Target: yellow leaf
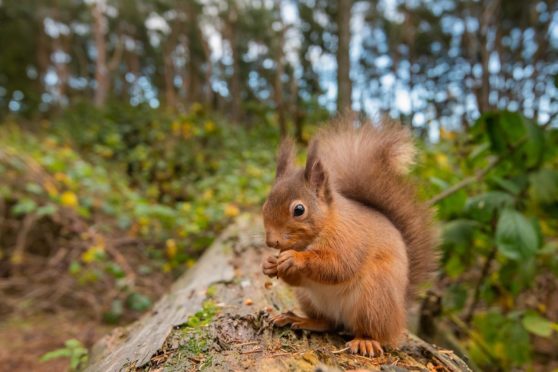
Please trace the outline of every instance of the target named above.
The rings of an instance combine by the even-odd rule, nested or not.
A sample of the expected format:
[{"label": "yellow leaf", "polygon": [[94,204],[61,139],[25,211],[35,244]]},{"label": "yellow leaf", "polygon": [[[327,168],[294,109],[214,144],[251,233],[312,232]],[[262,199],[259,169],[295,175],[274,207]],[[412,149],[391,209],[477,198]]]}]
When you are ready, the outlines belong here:
[{"label": "yellow leaf", "polygon": [[181,127],[179,122],[177,121],[173,121],[171,125],[171,129],[174,135],[179,135],[181,131]]},{"label": "yellow leaf", "polygon": [[58,191],[55,185],[52,183],[48,181],[45,181],[44,185],[43,185],[45,190],[46,190],[50,197],[55,197],[58,195]]},{"label": "yellow leaf", "polygon": [[104,247],[100,245],[94,245],[90,247],[81,255],[81,257],[82,261],[87,264],[95,261],[102,255],[104,251]]},{"label": "yellow leaf", "polygon": [[436,154],[436,160],[439,166],[446,169],[449,167],[449,163],[448,159],[446,155],[441,153],[437,153],[439,154]]},{"label": "yellow leaf", "polygon": [[194,266],[196,262],[194,259],[188,259],[185,264],[186,264],[187,267],[190,268]]},{"label": "yellow leaf", "polygon": [[192,126],[190,123],[186,122],[185,121],[182,125],[182,135],[184,139],[189,139],[192,135]]},{"label": "yellow leaf", "polygon": [[201,115],[203,112],[203,105],[197,102],[196,102],[192,104],[191,108],[190,108],[192,113],[195,115]]},{"label": "yellow leaf", "polygon": [[14,253],[10,258],[10,261],[12,264],[17,266],[22,264],[24,259],[23,254],[20,252],[16,252],[18,253]]},{"label": "yellow leaf", "polygon": [[229,204],[225,207],[224,212],[225,216],[230,217],[235,217],[239,215],[240,211],[238,207],[233,204]]},{"label": "yellow leaf", "polygon": [[62,205],[70,207],[76,207],[78,204],[78,199],[75,193],[74,193],[70,191],[66,191],[61,195],[60,200]]},{"label": "yellow leaf", "polygon": [[175,257],[177,253],[177,247],[176,243],[174,239],[168,239],[166,242],[166,252],[167,256],[171,259]]},{"label": "yellow leaf", "polygon": [[446,129],[442,127],[441,129],[440,127],[440,138],[444,140],[454,140],[456,137],[456,132],[449,130]]},{"label": "yellow leaf", "polygon": [[207,201],[211,199],[212,198],[214,194],[212,190],[208,189],[202,195],[202,200]]},{"label": "yellow leaf", "polygon": [[204,128],[207,133],[211,133],[215,131],[216,127],[213,121],[209,120],[205,122],[204,127]]},{"label": "yellow leaf", "polygon": [[168,263],[163,264],[162,271],[163,269],[163,272],[167,273],[171,271],[172,269],[172,268],[171,264],[167,262]]}]

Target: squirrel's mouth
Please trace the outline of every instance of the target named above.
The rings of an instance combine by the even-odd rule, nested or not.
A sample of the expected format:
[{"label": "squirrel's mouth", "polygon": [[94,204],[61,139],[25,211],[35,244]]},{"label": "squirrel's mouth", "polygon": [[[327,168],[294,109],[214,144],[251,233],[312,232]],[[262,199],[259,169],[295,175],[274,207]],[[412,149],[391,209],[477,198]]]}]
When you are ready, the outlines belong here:
[{"label": "squirrel's mouth", "polygon": [[275,247],[280,250],[278,251],[281,253],[285,251],[291,250],[298,251],[302,251],[306,250],[307,246],[308,245],[300,244],[301,243],[297,244],[296,243],[294,244],[289,244],[282,246]]}]

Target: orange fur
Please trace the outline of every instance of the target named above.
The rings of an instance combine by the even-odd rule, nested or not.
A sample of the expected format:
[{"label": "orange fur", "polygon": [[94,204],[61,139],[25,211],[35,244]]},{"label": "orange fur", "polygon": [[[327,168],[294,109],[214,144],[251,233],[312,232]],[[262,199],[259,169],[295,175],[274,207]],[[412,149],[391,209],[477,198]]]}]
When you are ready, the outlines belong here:
[{"label": "orange fur", "polygon": [[[393,124],[372,125],[368,122],[356,127],[349,118],[344,118],[322,130],[311,144],[305,169],[296,169],[293,163],[293,146],[291,142],[282,143],[278,164],[276,181],[263,208],[263,214],[267,244],[280,250],[279,256],[270,258],[264,263],[264,274],[277,276],[296,288],[300,304],[305,312],[311,319],[306,322],[298,320],[297,324],[319,325],[331,324],[332,328],[343,327],[357,336],[350,348],[366,352],[372,350],[377,343],[395,346],[405,330],[406,303],[417,284],[426,279],[435,267],[434,246],[437,240],[429,209],[417,201],[413,185],[405,177],[415,151],[407,131]],[[294,208],[299,204],[304,207],[304,215],[294,215]],[[281,318],[284,324],[291,316]]]}]

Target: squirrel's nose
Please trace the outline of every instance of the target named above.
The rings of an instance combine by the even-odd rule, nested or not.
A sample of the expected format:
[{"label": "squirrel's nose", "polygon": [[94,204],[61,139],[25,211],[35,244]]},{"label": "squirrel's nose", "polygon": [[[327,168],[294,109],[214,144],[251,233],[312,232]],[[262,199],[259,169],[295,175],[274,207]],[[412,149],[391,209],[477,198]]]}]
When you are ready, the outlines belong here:
[{"label": "squirrel's nose", "polygon": [[266,245],[269,247],[273,248],[277,248],[278,244],[279,246],[279,241],[276,240],[266,239]]},{"label": "squirrel's nose", "polygon": [[266,245],[269,247],[273,248],[277,248],[279,245],[279,241],[276,236],[276,234],[270,232],[266,232]]}]

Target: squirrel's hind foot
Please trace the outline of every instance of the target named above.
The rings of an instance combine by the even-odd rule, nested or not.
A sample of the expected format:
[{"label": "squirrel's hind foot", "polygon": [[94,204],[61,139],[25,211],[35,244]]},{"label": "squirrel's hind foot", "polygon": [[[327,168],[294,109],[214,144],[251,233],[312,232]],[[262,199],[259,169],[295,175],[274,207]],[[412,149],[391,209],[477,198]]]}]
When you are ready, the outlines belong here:
[{"label": "squirrel's hind foot", "polygon": [[371,356],[369,357],[379,356],[383,355],[383,350],[379,342],[376,341],[369,338],[359,337],[355,337],[354,339],[346,343],[346,346],[349,347],[349,351],[354,354],[359,354],[365,356]]},{"label": "squirrel's hind foot", "polygon": [[272,317],[271,321],[275,327],[282,327],[290,325],[292,329],[300,329],[318,332],[324,332],[328,331],[332,329],[331,325],[328,321],[321,319],[312,319],[308,318],[300,317],[290,311],[283,313],[279,314]]}]

